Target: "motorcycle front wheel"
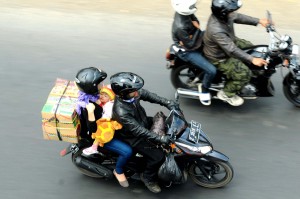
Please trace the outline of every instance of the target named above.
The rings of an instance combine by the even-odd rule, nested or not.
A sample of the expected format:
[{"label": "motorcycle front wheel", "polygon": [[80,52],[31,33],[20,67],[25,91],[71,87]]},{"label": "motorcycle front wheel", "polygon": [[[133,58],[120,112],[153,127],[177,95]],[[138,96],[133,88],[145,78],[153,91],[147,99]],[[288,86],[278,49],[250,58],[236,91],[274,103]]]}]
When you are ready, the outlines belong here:
[{"label": "motorcycle front wheel", "polygon": [[204,164],[198,165],[196,162],[191,164],[189,168],[189,175],[191,178],[197,185],[208,188],[218,188],[222,187],[226,185],[232,180],[234,173],[233,169],[230,163],[229,162],[215,161],[214,162],[210,161],[206,161],[202,163]]},{"label": "motorcycle front wheel", "polygon": [[[200,69],[195,69],[197,68],[190,66],[192,65],[184,64],[173,68],[171,71],[171,81],[174,88],[195,89],[196,91],[197,87],[197,83],[201,80],[201,73]],[[192,82],[196,80],[197,82]],[[195,79],[198,78],[198,80]]]},{"label": "motorcycle front wheel", "polygon": [[293,104],[297,107],[300,107],[300,86],[299,81],[297,82],[293,76],[292,73],[288,73],[285,77],[283,81],[283,91],[286,98]]}]

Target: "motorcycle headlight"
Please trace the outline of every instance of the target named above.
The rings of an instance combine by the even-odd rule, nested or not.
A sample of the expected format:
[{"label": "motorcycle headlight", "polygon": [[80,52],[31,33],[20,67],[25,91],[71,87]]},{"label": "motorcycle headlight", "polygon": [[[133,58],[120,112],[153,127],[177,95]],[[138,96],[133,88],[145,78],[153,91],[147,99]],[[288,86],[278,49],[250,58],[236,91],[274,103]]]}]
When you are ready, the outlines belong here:
[{"label": "motorcycle headlight", "polygon": [[289,45],[288,44],[287,42],[281,42],[279,45],[279,49],[282,50],[283,50],[287,49]]},{"label": "motorcycle headlight", "polygon": [[198,150],[200,150],[202,154],[205,154],[211,151],[212,151],[212,147],[210,146],[205,146],[201,147],[196,147],[200,149]]},{"label": "motorcycle headlight", "polygon": [[283,37],[282,35],[280,39],[282,42],[286,42],[288,45],[292,44],[292,38],[291,37],[287,35],[283,35]]},{"label": "motorcycle headlight", "polygon": [[300,70],[299,50],[299,46],[297,45],[293,45],[292,48],[292,52],[290,60],[290,64],[291,68],[296,68],[294,69]]},{"label": "motorcycle headlight", "polygon": [[195,147],[197,146],[192,146],[182,143],[176,142],[176,145],[178,145],[186,148],[194,152],[199,152],[203,154],[205,154],[211,151],[212,151],[212,147],[210,146],[201,146]]},{"label": "motorcycle headlight", "polygon": [[299,46],[295,44],[295,45],[292,46],[292,55],[300,56],[299,55]]}]

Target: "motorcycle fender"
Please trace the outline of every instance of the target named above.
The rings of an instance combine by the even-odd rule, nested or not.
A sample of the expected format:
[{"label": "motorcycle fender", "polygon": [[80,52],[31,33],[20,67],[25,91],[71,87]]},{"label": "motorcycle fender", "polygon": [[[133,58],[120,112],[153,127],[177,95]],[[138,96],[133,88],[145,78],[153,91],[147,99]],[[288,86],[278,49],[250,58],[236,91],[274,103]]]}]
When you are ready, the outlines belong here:
[{"label": "motorcycle fender", "polygon": [[214,150],[209,153],[205,154],[206,155],[202,157],[206,159],[208,160],[217,161],[219,161],[228,162],[229,160],[229,158],[224,154],[220,152]]}]

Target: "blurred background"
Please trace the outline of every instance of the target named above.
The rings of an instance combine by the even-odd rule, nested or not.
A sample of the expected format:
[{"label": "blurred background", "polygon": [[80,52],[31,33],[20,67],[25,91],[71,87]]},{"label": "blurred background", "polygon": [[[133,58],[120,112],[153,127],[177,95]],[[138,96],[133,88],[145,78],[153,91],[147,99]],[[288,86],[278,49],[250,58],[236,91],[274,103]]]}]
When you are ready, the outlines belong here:
[{"label": "blurred background", "polygon": [[[193,119],[202,123],[202,127],[212,140],[215,148],[228,155],[235,170],[233,181],[227,186],[221,189],[211,190],[200,187],[190,182],[163,189],[162,193],[156,195],[149,192],[142,183],[132,181],[128,189],[121,188],[115,180],[97,180],[82,175],[73,165],[69,156],[62,158],[58,152],[69,144],[65,142],[43,140],[41,124],[41,110],[56,79],[61,78],[72,80],[79,69],[90,66],[98,67],[106,71],[109,76],[119,71],[132,71],[142,76],[145,80],[145,88],[165,97],[172,99],[175,91],[169,79],[170,71],[166,69],[165,52],[172,42],[171,37],[171,27],[174,12],[169,0],[140,1],[136,0],[119,1],[115,0],[54,0],[50,1],[36,0],[0,0],[0,66],[1,112],[0,121],[1,136],[0,143],[2,160],[0,162],[0,196],[7,199],[32,198],[50,199],[55,198],[73,199],[92,198],[213,198],[237,199],[288,198],[295,199],[300,197],[300,187],[298,167],[300,163],[299,150],[300,109],[295,107],[282,95],[282,76],[279,70],[272,79],[276,89],[276,96],[269,98],[260,98],[256,100],[247,100],[242,107],[233,107],[215,99],[210,107],[204,107],[198,100],[180,99],[181,106],[188,120]],[[243,0],[243,6],[239,12],[260,18],[265,18],[267,9],[271,12],[278,32],[290,35],[296,43],[300,44],[300,29],[299,18],[300,2],[296,0]],[[268,44],[268,35],[263,27],[236,25],[235,29],[238,36],[250,40],[255,44]],[[204,30],[210,13],[210,0],[199,0],[197,15]],[[167,113],[165,108],[145,103],[149,116],[161,110]]]}]

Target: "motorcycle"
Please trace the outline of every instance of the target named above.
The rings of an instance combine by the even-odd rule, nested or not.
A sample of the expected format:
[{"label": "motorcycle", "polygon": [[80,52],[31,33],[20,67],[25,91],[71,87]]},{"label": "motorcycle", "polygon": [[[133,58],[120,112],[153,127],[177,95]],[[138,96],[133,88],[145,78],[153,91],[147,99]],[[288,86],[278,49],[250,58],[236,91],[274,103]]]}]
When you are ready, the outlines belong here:
[{"label": "motorcycle", "polygon": [[[278,68],[286,68],[290,71],[285,76],[283,80],[283,93],[288,100],[297,107],[300,107],[300,72],[299,51],[299,47],[297,44],[293,44],[292,38],[287,35],[280,35],[276,30],[272,22],[271,12],[267,11],[267,17],[270,23],[265,29],[269,33],[270,39],[269,45],[256,45],[242,50],[254,57],[262,58],[268,61],[268,65],[262,67],[258,67],[252,64],[245,63],[252,72],[251,81],[237,94],[246,99],[255,99],[258,97],[265,97],[274,96],[275,92],[274,86],[271,80],[271,76],[276,72]],[[198,84],[202,82],[203,76],[203,71],[200,69],[182,60],[176,56],[176,52],[178,52],[178,48],[173,43],[166,53],[167,69],[171,69],[171,81],[173,86],[174,86],[181,97],[199,99]],[[210,88],[211,94],[213,98],[218,99],[216,93],[225,87],[226,81],[225,75],[218,71],[216,76]]]},{"label": "motorcycle", "polygon": [[[212,143],[208,137],[201,128],[201,124],[195,121],[187,122],[181,110],[172,109],[165,120],[166,134],[172,138],[173,142],[169,146],[160,145],[161,149],[165,152],[166,156],[171,153],[181,171],[182,175],[179,180],[169,179],[166,183],[163,179],[159,171],[158,173],[161,183],[169,186],[173,183],[180,184],[186,182],[188,176],[198,185],[208,188],[218,188],[227,185],[232,179],[234,175],[234,171],[227,156],[220,152],[214,150]],[[82,138],[78,143],[71,144],[65,149],[61,151],[60,155],[64,156],[70,153],[72,154],[72,162],[79,171],[83,174],[95,178],[114,178],[113,171],[115,167],[118,155],[105,149],[102,147],[98,147],[99,153],[88,156],[84,156],[82,152],[84,148],[91,146],[92,142]],[[136,153],[126,165],[124,170],[126,177],[136,180],[140,180],[139,174],[143,172],[145,165],[144,157],[140,154]]]}]

